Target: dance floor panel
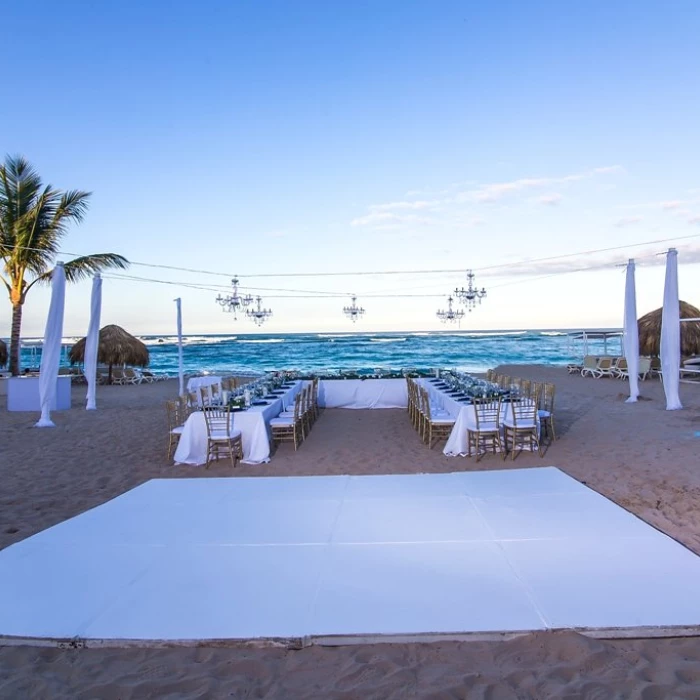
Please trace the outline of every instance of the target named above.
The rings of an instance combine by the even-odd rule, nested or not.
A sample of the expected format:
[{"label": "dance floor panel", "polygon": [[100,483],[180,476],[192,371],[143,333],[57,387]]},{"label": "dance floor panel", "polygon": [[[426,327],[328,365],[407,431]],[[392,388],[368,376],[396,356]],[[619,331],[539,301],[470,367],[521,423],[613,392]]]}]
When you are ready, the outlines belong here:
[{"label": "dance floor panel", "polygon": [[35,535],[0,552],[0,636],[6,640],[30,640],[43,644],[76,639],[86,643],[144,643],[246,640],[332,643],[400,638],[494,636],[546,629],[575,628],[594,635],[676,634],[696,630],[700,623],[700,557],[554,467],[444,474],[152,480],[96,508]]}]

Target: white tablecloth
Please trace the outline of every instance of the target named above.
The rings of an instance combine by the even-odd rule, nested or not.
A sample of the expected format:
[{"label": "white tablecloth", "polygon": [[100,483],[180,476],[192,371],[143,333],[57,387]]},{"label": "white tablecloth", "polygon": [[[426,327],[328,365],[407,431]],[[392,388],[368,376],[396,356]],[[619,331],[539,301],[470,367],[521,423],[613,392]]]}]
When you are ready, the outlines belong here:
[{"label": "white tablecloth", "polygon": [[407,408],[408,402],[406,379],[369,379],[363,380],[354,379],[350,380],[319,380],[319,405],[328,408],[369,409]]},{"label": "white tablecloth", "polygon": [[[416,380],[429,392],[431,403],[446,410],[455,420],[455,424],[443,450],[444,454],[448,456],[466,456],[468,451],[467,429],[476,429],[475,406],[457,401],[436,387],[426,379],[420,379]],[[504,403],[501,407],[501,425],[510,412],[510,403]],[[503,435],[503,427],[500,431]]]},{"label": "white tablecloth", "polygon": [[207,375],[209,376],[196,377],[190,378],[187,383],[187,391],[191,392],[200,387],[205,387],[220,384],[223,378],[219,376]]},{"label": "white tablecloth", "polygon": [[[268,462],[270,457],[270,444],[269,421],[280,414],[285,408],[293,408],[295,395],[302,389],[303,382],[298,381],[287,393],[265,406],[252,406],[249,410],[231,413],[233,429],[242,431],[243,462],[253,464]],[[186,423],[173,459],[176,464],[202,465],[206,463],[207,451],[207,431],[204,413],[199,410],[190,415]]]}]

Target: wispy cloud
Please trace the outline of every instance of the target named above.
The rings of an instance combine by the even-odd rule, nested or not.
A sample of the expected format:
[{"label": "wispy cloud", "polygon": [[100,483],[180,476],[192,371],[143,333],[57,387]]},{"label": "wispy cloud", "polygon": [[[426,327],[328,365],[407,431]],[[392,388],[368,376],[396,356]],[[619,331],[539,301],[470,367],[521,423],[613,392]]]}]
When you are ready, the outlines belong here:
[{"label": "wispy cloud", "polygon": [[556,193],[549,194],[543,195],[538,198],[538,203],[548,206],[555,206],[559,204],[562,200],[562,195]]},{"label": "wispy cloud", "polygon": [[626,227],[638,224],[644,219],[640,216],[629,216],[627,217],[622,217],[616,220],[614,224],[617,227]]},{"label": "wispy cloud", "polygon": [[369,226],[378,229],[386,230],[396,228],[402,225],[414,224],[423,225],[432,222],[429,218],[420,216],[413,214],[400,214],[390,211],[374,210],[365,216],[354,219],[350,222],[352,226],[360,227]]},{"label": "wispy cloud", "polygon": [[370,211],[381,211],[404,210],[417,210],[433,208],[440,204],[439,200],[417,200],[413,201],[407,200],[403,200],[377,205],[370,206]]},{"label": "wispy cloud", "polygon": [[[637,265],[641,267],[652,267],[664,265],[666,261],[665,255],[659,254],[664,250],[654,249],[643,249],[635,251],[615,252],[603,256],[581,255],[572,256],[564,259],[538,262],[525,261],[499,269],[484,272],[479,276],[496,278],[511,277],[533,277],[563,274],[581,271],[610,269],[623,266],[630,257],[635,259]],[[700,247],[689,245],[675,247],[679,251],[679,264],[695,264],[700,263]]]},{"label": "wispy cloud", "polygon": [[[568,187],[576,182],[597,177],[625,173],[624,167],[618,165],[593,168],[580,172],[554,177],[526,177],[509,181],[478,184],[471,182],[453,184],[441,191],[430,193],[430,198],[425,197],[428,193],[417,190],[409,191],[404,199],[369,206],[365,215],[354,218],[351,222],[352,226],[359,227],[384,228],[429,223],[430,218],[439,213],[444,214],[449,219],[465,213],[473,215],[473,207],[488,204],[494,204],[526,193],[537,196],[537,190],[550,189],[540,195],[537,200],[541,205],[556,206],[562,199],[562,195],[550,190],[561,187]],[[406,212],[419,212],[424,214],[420,217],[410,215]]]},{"label": "wispy cloud", "polygon": [[662,209],[667,210],[675,210],[681,207],[681,206],[687,202],[684,200],[672,200],[668,201],[664,201],[660,203]]},{"label": "wispy cloud", "polygon": [[694,216],[688,219],[688,223],[692,225],[700,225],[700,216]]}]

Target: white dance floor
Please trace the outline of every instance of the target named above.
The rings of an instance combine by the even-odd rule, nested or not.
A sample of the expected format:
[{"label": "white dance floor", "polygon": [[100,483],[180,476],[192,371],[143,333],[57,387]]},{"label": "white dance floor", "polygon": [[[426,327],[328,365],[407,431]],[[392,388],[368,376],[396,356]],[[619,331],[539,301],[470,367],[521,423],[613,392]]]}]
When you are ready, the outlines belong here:
[{"label": "white dance floor", "polygon": [[700,625],[700,558],[618,506],[552,467],[546,468],[432,475],[195,479],[153,480],[99,507],[49,529],[0,552],[0,636],[6,640],[83,640],[86,644],[202,640],[285,640],[291,643],[343,643],[386,638],[483,637],[554,628],[578,628],[595,635],[676,634]]}]

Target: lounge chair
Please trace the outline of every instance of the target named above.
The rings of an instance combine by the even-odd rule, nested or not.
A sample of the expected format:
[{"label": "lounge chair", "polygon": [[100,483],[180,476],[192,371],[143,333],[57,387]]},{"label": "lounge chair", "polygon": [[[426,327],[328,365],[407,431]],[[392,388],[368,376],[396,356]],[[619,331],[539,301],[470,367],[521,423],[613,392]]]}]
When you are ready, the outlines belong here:
[{"label": "lounge chair", "polygon": [[598,369],[598,358],[594,356],[585,356],[583,360],[583,365],[581,371],[581,376],[589,376],[593,377],[595,376],[594,372]]}]

